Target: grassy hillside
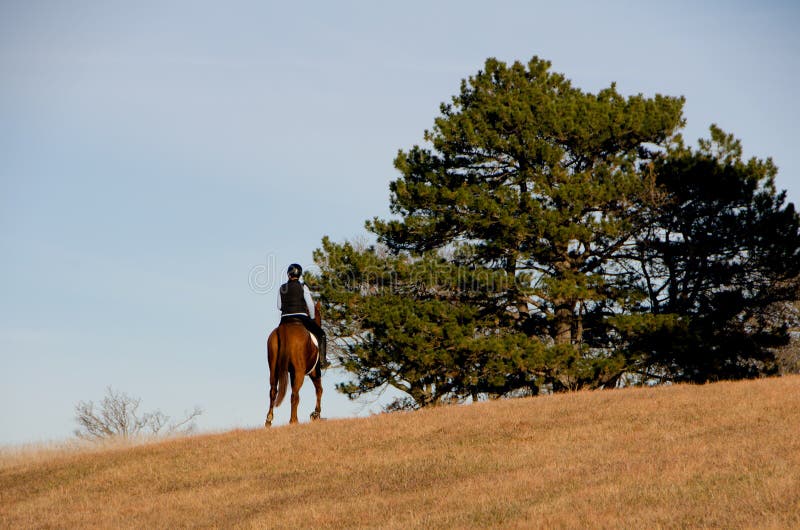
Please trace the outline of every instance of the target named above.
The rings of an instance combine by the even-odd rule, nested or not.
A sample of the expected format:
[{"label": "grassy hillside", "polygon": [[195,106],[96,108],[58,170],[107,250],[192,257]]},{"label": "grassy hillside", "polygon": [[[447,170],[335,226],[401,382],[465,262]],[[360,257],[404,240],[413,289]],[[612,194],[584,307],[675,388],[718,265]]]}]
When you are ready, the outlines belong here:
[{"label": "grassy hillside", "polygon": [[582,393],[446,407],[419,412],[195,437],[141,446],[10,460],[0,470],[0,528],[68,527],[161,528],[187,526],[232,527],[379,527],[383,528],[502,527],[800,527],[800,376],[758,381]]}]

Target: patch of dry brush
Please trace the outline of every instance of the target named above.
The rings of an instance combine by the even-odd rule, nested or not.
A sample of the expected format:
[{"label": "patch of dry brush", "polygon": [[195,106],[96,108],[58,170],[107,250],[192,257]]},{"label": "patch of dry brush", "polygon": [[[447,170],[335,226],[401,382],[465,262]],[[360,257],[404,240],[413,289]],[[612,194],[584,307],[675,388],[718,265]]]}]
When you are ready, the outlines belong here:
[{"label": "patch of dry brush", "polygon": [[732,383],[590,392],[447,407],[411,413],[194,437],[137,447],[52,455],[51,460],[21,461],[0,470],[0,528],[83,527],[161,528],[187,526],[246,527],[379,527],[383,528],[478,527],[800,527],[800,376]]}]

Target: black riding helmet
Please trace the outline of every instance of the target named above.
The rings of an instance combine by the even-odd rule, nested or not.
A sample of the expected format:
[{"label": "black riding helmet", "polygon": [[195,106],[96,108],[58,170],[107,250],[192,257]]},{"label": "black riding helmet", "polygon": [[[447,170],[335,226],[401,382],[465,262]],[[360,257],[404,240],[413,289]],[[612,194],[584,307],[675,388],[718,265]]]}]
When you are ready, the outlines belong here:
[{"label": "black riding helmet", "polygon": [[302,267],[298,264],[294,263],[289,266],[287,272],[289,278],[300,278],[303,271]]}]

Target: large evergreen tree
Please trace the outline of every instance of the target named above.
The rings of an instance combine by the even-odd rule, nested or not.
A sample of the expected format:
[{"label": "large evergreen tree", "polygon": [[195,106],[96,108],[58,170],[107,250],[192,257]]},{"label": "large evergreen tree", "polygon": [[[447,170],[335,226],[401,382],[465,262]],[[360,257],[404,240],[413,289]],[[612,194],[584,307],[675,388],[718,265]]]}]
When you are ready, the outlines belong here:
[{"label": "large evergreen tree", "polygon": [[[550,63],[535,57],[526,64],[487,60],[484,69],[466,80],[424,137],[426,144],[399,153],[394,163],[401,176],[390,185],[393,220],[372,219],[366,227],[377,236],[378,245],[357,247],[325,241],[315,257],[322,273],[313,280],[325,303],[334,335],[339,338],[340,362],[356,379],[339,387],[353,397],[389,383],[407,393],[413,406],[424,406],[451,399],[612,385],[629,373],[701,380],[697,374],[714,372],[740,376],[762,371],[775,330],[763,325],[757,332],[742,307],[758,308],[782,298],[779,289],[796,269],[798,242],[797,214],[774,189],[772,162],[742,161],[739,143],[715,129],[697,153],[682,146],[676,133],[682,125],[682,97],[621,96],[613,85],[594,94],[584,92],[550,69]],[[733,352],[724,345],[746,335],[752,344]],[[698,357],[703,340],[719,339],[703,361]],[[737,311],[729,302],[737,292]]]}]

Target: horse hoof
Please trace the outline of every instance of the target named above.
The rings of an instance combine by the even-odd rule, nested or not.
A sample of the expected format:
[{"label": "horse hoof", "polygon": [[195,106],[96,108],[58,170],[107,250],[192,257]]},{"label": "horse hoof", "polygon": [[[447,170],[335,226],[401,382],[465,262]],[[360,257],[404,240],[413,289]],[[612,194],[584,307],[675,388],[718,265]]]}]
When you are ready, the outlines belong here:
[{"label": "horse hoof", "polygon": [[270,428],[271,426],[271,422],[269,421],[265,421],[264,427],[266,428]]},{"label": "horse hoof", "polygon": [[320,413],[315,411],[310,414],[310,419],[313,420],[319,420],[321,416]]}]

